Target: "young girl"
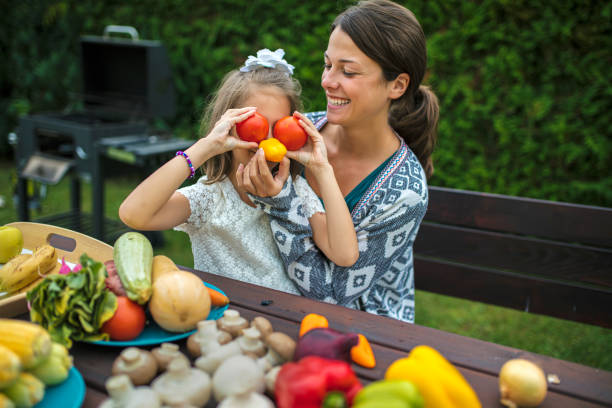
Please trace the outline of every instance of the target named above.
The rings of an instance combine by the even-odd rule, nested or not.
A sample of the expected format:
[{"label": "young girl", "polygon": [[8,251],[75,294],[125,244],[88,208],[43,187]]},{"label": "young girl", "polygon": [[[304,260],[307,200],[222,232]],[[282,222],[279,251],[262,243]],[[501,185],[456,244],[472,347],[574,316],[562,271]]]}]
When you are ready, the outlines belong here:
[{"label": "young girl", "polygon": [[[242,141],[236,136],[235,125],[257,112],[265,116],[270,125],[269,138],[275,122],[301,108],[299,83],[291,77],[294,68],[283,59],[284,50],[272,52],[266,49],[258,52],[256,57],[250,56],[244,66],[227,74],[202,120],[202,137],[184,152],[180,152],[136,187],[120,206],[119,216],[126,225],[137,230],[161,230],[173,228],[186,232],[190,237],[196,269],[292,293],[299,293],[286,273],[271,232],[269,217],[253,204],[245,191],[237,186],[236,174],[255,155],[264,155],[256,143]],[[294,222],[308,225],[311,220],[316,245],[334,262],[349,265],[355,262],[358,256],[357,241],[351,218],[329,163],[321,136],[312,126],[304,126],[318,154],[307,166],[321,183],[331,187],[320,193],[326,209],[326,214],[318,198],[301,176],[295,178],[299,211],[292,214]],[[192,186],[178,189],[187,178],[194,176],[195,170],[203,165],[205,175]],[[290,163],[285,157],[278,167],[278,177],[288,178]]]}]

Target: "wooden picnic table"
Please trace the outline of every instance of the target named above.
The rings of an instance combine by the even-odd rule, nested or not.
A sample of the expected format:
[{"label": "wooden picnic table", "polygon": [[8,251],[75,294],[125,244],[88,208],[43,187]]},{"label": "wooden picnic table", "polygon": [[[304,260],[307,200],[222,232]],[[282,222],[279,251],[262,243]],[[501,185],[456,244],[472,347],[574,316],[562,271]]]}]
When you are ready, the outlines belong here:
[{"label": "wooden picnic table", "polygon": [[[332,328],[345,332],[358,332],[364,334],[371,342],[377,361],[375,369],[366,369],[353,364],[354,369],[364,384],[384,377],[384,372],[393,361],[407,355],[414,346],[424,344],[434,347],[457,367],[473,387],[481,401],[483,408],[500,407],[497,376],[503,363],[512,358],[524,357],[538,363],[547,374],[554,374],[560,379],[560,384],[550,384],[547,396],[541,407],[569,408],[612,407],[612,372],[598,369],[521,350],[396,320],[309,299],[191,269],[204,280],[222,289],[231,300],[230,307],[237,310],[249,320],[259,315],[267,317],[276,331],[282,331],[297,340],[300,321],[307,314],[313,312],[326,316]],[[75,365],[84,378],[87,388],[86,396],[83,407],[96,407],[107,398],[104,383],[111,374],[111,364],[123,348],[76,343],[71,350]],[[185,350],[186,339],[176,342]],[[216,404],[211,401],[207,406],[212,407]]]}]

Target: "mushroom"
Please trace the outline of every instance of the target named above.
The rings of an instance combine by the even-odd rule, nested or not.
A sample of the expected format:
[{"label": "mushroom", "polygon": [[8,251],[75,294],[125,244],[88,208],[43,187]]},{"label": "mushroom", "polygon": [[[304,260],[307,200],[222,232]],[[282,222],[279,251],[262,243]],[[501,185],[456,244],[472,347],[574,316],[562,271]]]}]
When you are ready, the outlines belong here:
[{"label": "mushroom", "polygon": [[241,334],[241,330],[249,326],[249,322],[245,318],[241,317],[238,311],[233,309],[227,309],[221,318],[217,320],[217,324],[219,329],[223,330],[231,334],[233,338],[237,337]]},{"label": "mushroom", "polygon": [[241,349],[243,354],[251,356],[255,358],[262,357],[266,352],[266,347],[262,341],[260,340],[261,334],[255,327],[249,327],[242,330],[242,335],[236,339]]},{"label": "mushroom", "polygon": [[273,397],[275,396],[275,385],[278,374],[282,366],[283,365],[277,365],[272,368],[265,374],[264,379],[266,390],[267,393]]},{"label": "mushroom", "polygon": [[241,353],[241,349],[237,341],[232,341],[217,348],[207,351],[202,346],[202,354],[195,362],[195,366],[199,369],[211,375],[212,375],[222,362],[226,359],[230,357]]},{"label": "mushroom", "polygon": [[253,392],[263,393],[265,388],[264,379],[264,373],[254,360],[244,355],[235,355],[225,360],[218,368],[215,372],[212,378],[212,388],[215,399],[219,402],[226,398],[231,396]]},{"label": "mushroom", "polygon": [[199,407],[204,407],[210,398],[211,384],[209,375],[202,371],[191,367],[189,361],[185,358],[180,357],[172,360],[168,365],[167,371],[154,380],[152,384],[152,389],[159,394],[163,402],[170,405],[179,404],[190,404]]},{"label": "mushroom", "polygon": [[179,349],[179,345],[172,343],[162,343],[160,347],[154,348],[151,352],[157,363],[159,371],[165,371],[170,361],[175,358],[187,358]]},{"label": "mushroom", "polygon": [[274,331],[272,325],[269,320],[264,317],[260,316],[256,316],[251,322],[251,327],[253,327],[257,329],[261,334],[261,338],[264,339],[270,334]]},{"label": "mushroom", "polygon": [[231,396],[223,400],[216,408],[274,408],[274,405],[270,399],[263,395],[255,392],[249,392],[249,393]]},{"label": "mushroom", "polygon": [[227,332],[222,330],[218,330],[216,321],[211,320],[204,320],[197,323],[197,331],[191,335],[189,337],[187,341],[187,348],[190,355],[195,358],[196,358],[202,355],[201,348],[204,343],[210,344],[210,342],[216,340],[217,345],[222,345],[227,343],[232,340],[232,336]]},{"label": "mushroom", "polygon": [[101,404],[99,408],[114,408],[118,407],[131,408],[147,407],[154,408],[160,408],[161,402],[157,393],[150,388],[141,386],[134,388],[133,384],[129,377],[125,374],[109,377],[105,383],[105,386],[110,397]]},{"label": "mushroom", "polygon": [[134,385],[142,385],[147,384],[154,378],[157,373],[158,368],[157,363],[151,352],[133,347],[129,347],[124,349],[113,363],[112,370],[112,375],[126,374]]},{"label": "mushroom", "polygon": [[265,372],[269,371],[272,367],[279,365],[287,361],[292,360],[296,347],[296,342],[289,336],[281,332],[274,332],[266,337],[265,343],[268,349],[266,355],[258,359],[257,363],[263,370]]}]

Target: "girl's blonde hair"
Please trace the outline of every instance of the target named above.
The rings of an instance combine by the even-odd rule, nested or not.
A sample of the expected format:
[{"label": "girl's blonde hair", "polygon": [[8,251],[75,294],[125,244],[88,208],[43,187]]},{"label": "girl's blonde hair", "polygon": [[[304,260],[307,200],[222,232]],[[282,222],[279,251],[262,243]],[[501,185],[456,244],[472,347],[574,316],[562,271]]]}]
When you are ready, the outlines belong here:
[{"label": "girl's blonde hair", "polygon": [[[261,67],[253,71],[243,72],[234,69],[224,77],[218,89],[213,95],[212,99],[204,111],[200,125],[200,137],[206,137],[224,113],[228,110],[242,107],[253,89],[258,86],[276,86],[289,98],[291,113],[302,110],[301,96],[301,87],[299,82],[285,72],[275,68]],[[232,156],[230,151],[213,157],[205,162],[202,167],[204,172],[207,176],[207,185],[222,180],[230,174]]]}]

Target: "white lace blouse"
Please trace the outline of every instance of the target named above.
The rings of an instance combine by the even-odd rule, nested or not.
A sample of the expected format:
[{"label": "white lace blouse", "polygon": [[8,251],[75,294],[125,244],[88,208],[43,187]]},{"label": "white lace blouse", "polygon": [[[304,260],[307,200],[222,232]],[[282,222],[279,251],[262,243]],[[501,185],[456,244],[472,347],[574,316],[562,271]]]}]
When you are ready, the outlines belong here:
[{"label": "white lace blouse", "polygon": [[[268,216],[259,208],[253,208],[242,201],[228,178],[213,184],[205,184],[206,175],[192,185],[177,190],[189,200],[191,215],[185,223],[177,226],[174,230],[185,231],[190,237],[195,269],[228,277],[234,279],[299,295],[299,292],[286,273],[273,237]],[[304,210],[311,214],[324,211],[318,198],[302,177],[298,177],[305,203]]]}]

